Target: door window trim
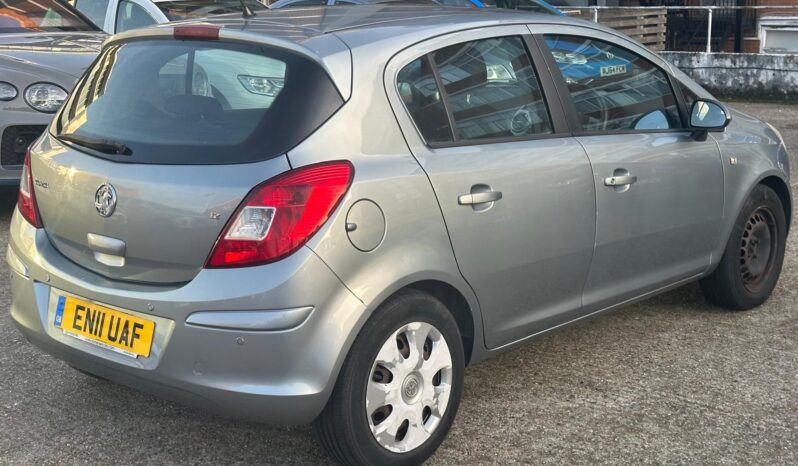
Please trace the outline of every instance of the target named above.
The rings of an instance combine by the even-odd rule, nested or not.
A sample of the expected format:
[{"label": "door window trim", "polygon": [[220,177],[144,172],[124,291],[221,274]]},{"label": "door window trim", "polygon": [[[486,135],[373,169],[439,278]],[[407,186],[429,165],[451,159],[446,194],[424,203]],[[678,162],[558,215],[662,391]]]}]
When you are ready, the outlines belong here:
[{"label": "door window trim", "polygon": [[[571,133],[574,137],[585,136],[610,135],[645,134],[665,134],[684,133],[692,131],[686,123],[686,115],[683,97],[674,84],[674,77],[670,72],[639,53],[632,50],[620,43],[601,38],[597,38],[581,33],[566,32],[560,33],[533,33],[532,38],[543,52],[541,57],[544,61],[562,102],[563,109],[567,115],[567,120],[571,129]],[[573,98],[558,65],[544,40],[546,35],[558,35],[600,41],[622,49],[646,61],[665,75],[674,98],[681,122],[681,127],[677,128],[640,130],[629,129],[615,130],[604,130],[588,131],[584,130],[578,116]]]}]

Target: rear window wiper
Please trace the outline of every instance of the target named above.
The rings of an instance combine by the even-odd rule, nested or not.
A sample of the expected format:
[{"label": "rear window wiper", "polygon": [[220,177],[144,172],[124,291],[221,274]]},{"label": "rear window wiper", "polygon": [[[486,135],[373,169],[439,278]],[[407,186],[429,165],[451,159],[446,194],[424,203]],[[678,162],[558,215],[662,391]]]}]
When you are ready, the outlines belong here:
[{"label": "rear window wiper", "polygon": [[91,149],[108,154],[127,155],[132,155],[132,151],[125,145],[116,141],[69,134],[60,134],[56,137],[61,140],[79,145]]}]

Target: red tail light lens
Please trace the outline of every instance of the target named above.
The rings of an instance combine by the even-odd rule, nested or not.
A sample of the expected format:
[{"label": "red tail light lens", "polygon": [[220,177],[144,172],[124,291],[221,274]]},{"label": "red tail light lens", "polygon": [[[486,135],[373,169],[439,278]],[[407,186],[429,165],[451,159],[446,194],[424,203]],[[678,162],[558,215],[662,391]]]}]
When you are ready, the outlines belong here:
[{"label": "red tail light lens", "polygon": [[31,169],[31,153],[29,148],[25,157],[20,182],[17,205],[22,216],[32,225],[37,228],[41,228],[41,224],[39,218],[36,206],[35,195],[33,188],[33,181]]},{"label": "red tail light lens", "polygon": [[219,40],[220,27],[209,25],[190,25],[188,26],[175,26],[173,32],[173,36],[175,39],[186,40]]},{"label": "red tail light lens", "polygon": [[275,177],[255,187],[248,195],[231,218],[216,243],[205,267],[232,267],[257,265],[275,261],[289,255],[305,244],[316,231],[322,226],[339,203],[351,184],[354,170],[348,161],[335,161],[306,166]]}]

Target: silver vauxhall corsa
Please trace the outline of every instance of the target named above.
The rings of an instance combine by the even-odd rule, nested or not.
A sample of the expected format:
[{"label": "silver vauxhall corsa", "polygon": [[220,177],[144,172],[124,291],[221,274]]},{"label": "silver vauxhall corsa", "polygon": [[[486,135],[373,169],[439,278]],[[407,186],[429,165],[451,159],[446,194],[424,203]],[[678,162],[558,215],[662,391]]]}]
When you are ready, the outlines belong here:
[{"label": "silver vauxhall corsa", "polygon": [[710,302],[729,309],[752,309],[765,301],[775,286],[782,264],[791,211],[788,156],[780,135],[770,125],[725,108],[686,76],[637,43],[600,25],[549,15],[426,6],[376,5],[368,6],[276,10],[250,18],[225,16],[134,31],[112,37],[27,158],[7,254],[12,273],[12,318],[30,341],[82,371],[224,413],[290,424],[313,422],[324,445],[340,462],[363,464],[419,464],[436,450],[452,424],[463,391],[463,368],[550,330],[699,279]]}]

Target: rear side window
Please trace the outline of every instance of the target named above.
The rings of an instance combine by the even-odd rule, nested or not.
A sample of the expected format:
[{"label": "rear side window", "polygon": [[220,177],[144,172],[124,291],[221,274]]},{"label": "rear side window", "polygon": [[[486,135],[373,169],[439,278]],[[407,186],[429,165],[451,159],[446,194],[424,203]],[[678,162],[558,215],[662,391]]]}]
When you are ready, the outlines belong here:
[{"label": "rear side window", "polygon": [[115,32],[122,32],[133,29],[145,27],[156,23],[155,19],[143,8],[139,5],[127,0],[122,0],[119,4],[117,12],[116,21]]},{"label": "rear side window", "polygon": [[440,143],[452,141],[452,135],[444,105],[428,57],[424,56],[406,65],[399,73],[397,83],[399,93],[414,122],[424,138],[429,143]]},{"label": "rear side window", "polygon": [[594,39],[579,37],[547,35],[545,41],[563,76],[574,102],[583,130],[591,132],[635,130],[659,130],[683,127],[678,111],[676,99],[665,72],[647,60],[625,49]]},{"label": "rear side window", "polygon": [[454,45],[440,50],[433,54],[452,114],[457,140],[520,138],[551,133],[552,127],[537,77],[524,44],[520,37],[499,37]]},{"label": "rear side window", "polygon": [[[282,154],[308,136],[343,104],[342,98],[325,72],[317,64],[301,56],[257,46],[194,41],[146,40],[108,47],[80,81],[59,115],[56,129],[62,140],[97,156],[126,162],[177,164],[222,164],[260,161]],[[110,150],[123,146],[125,150]]]},{"label": "rear side window", "polygon": [[452,45],[415,60],[400,71],[397,83],[399,94],[427,143],[443,143],[455,141],[493,141],[517,138],[521,139],[553,133],[552,125],[536,73],[521,37],[500,37]]},{"label": "rear side window", "polygon": [[74,4],[75,8],[88,17],[93,22],[101,28],[104,24],[109,4],[109,0],[77,0]]}]

